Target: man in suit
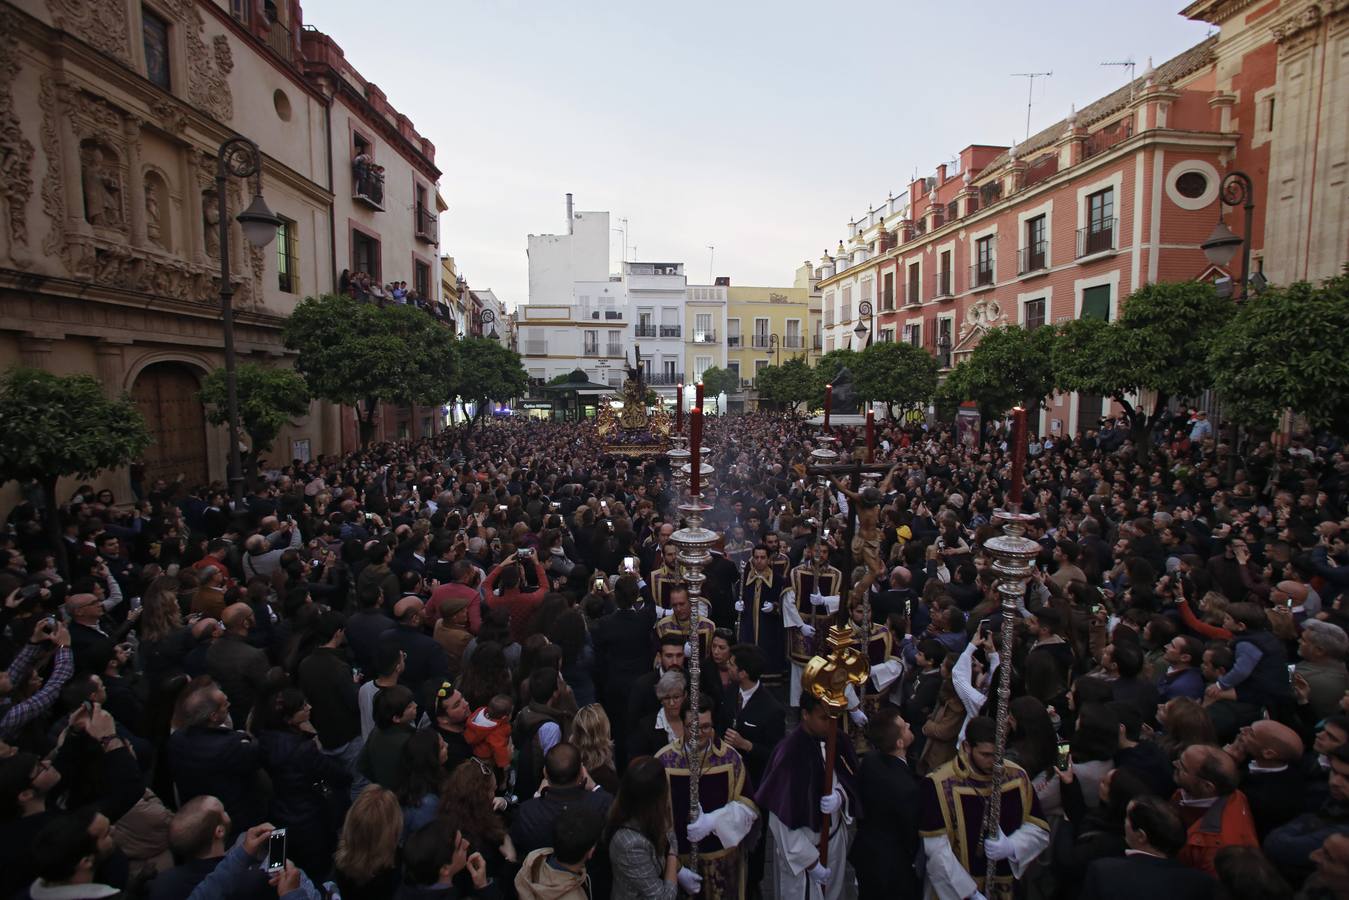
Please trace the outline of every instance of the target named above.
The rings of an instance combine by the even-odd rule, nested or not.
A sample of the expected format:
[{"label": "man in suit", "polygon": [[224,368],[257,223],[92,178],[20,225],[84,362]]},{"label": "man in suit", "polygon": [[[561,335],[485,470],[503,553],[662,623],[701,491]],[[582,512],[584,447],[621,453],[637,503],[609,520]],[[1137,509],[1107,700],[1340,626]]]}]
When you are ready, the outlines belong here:
[{"label": "man in suit", "polygon": [[396,646],[406,654],[405,669],[400,681],[418,695],[424,685],[432,679],[447,679],[449,674],[449,659],[443,647],[423,631],[424,606],[421,600],[413,595],[400,599],[394,609],[396,624],[380,636],[379,644]]},{"label": "man in suit", "polygon": [[[783,739],[786,729],[786,710],[779,700],[760,683],[766,663],[763,652],[755,645],[741,643],[733,648],[728,667],[732,682],[731,696],[727,698],[729,709],[735,711],[731,726],[724,734],[723,742],[738,751],[744,761],[751,785],[756,788],[761,784],[765,770],[776,746]],[[751,897],[757,896],[764,877],[766,841],[760,840],[748,859],[747,880]]]},{"label": "man in suit", "polygon": [[1129,900],[1136,897],[1165,897],[1169,900],[1211,900],[1217,884],[1212,878],[1176,860],[1175,855],[1185,844],[1186,832],[1177,814],[1165,801],[1154,797],[1140,797],[1129,804],[1125,819],[1126,856],[1097,859],[1087,868],[1081,900]]},{"label": "man in suit", "polygon": [[914,866],[920,844],[917,819],[920,782],[907,763],[906,755],[915,735],[908,722],[895,709],[885,709],[871,721],[870,738],[875,749],[863,757],[859,770],[859,791],[865,799],[862,816],[849,856],[859,880],[859,900],[881,900],[885,898],[916,900],[922,896],[922,883]]}]

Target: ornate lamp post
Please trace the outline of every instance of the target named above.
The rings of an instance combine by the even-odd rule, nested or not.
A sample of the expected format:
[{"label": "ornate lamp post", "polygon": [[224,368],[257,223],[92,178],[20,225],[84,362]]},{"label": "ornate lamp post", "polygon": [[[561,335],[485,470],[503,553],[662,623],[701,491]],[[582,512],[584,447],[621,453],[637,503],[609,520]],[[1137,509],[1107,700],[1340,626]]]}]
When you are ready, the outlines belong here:
[{"label": "ornate lamp post", "polygon": [[780,343],[779,334],[773,333],[768,336],[768,345],[767,352],[770,357],[770,365],[776,357]]},{"label": "ornate lamp post", "polygon": [[[1252,179],[1243,171],[1234,171],[1225,176],[1220,187],[1219,217],[1213,232],[1200,246],[1209,262],[1216,266],[1225,267],[1230,262],[1238,247],[1242,247],[1242,263],[1240,288],[1237,299],[1244,302],[1248,295],[1248,286],[1252,277],[1250,262],[1254,208]],[[1232,232],[1223,219],[1222,212],[1223,205],[1232,206],[1242,205],[1244,212],[1244,240]]]},{"label": "ornate lamp post", "polygon": [[[495,312],[489,309],[483,309],[475,317],[478,324],[480,332],[483,326],[487,326],[494,322],[496,318]],[[488,334],[484,336],[493,341],[498,341],[498,334],[493,324]]]},{"label": "ornate lamp post", "polygon": [[228,480],[232,498],[238,502],[243,497],[243,477],[240,450],[240,434],[232,301],[234,287],[230,279],[229,219],[227,209],[227,183],[230,176],[254,179],[254,195],[250,205],[236,216],[250,245],[262,249],[274,240],[281,221],[267,206],[262,196],[261,176],[262,160],[260,151],[256,143],[242,136],[234,136],[225,140],[218,148],[216,185],[221,273],[220,284],[221,311],[226,379],[228,427],[229,431]]},{"label": "ornate lamp post", "polygon": [[[874,330],[874,308],[871,301],[864,300],[859,303],[858,312],[858,321],[853,331],[859,345],[865,340],[870,332]],[[863,318],[867,320],[864,325]]]}]

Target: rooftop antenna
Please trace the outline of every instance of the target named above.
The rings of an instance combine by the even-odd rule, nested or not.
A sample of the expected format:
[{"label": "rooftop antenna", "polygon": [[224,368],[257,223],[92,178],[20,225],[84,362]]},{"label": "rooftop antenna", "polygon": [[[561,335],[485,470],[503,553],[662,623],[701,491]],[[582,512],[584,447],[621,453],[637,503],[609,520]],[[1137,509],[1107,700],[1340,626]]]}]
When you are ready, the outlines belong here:
[{"label": "rooftop antenna", "polygon": [[1026,139],[1029,139],[1029,133],[1033,95],[1033,90],[1034,80],[1039,77],[1052,77],[1052,71],[1045,72],[1036,72],[1012,73],[1012,77],[1026,77],[1028,80],[1028,96],[1026,130]]},{"label": "rooftop antenna", "polygon": [[1135,72],[1136,64],[1134,57],[1130,56],[1126,59],[1118,61],[1107,61],[1100,64],[1101,66],[1120,67],[1127,68],[1129,73],[1129,80],[1130,96],[1132,100],[1134,93]]},{"label": "rooftop antenna", "polygon": [[715,249],[714,245],[706,245],[709,250],[709,277],[708,284],[713,284],[715,280],[714,275],[714,263]]}]

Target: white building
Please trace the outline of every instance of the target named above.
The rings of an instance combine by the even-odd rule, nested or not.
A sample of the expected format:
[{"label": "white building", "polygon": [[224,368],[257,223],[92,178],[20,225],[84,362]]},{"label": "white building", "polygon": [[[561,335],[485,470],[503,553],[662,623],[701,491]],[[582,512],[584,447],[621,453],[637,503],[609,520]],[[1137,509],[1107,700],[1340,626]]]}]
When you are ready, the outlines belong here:
[{"label": "white building", "polygon": [[645,366],[647,384],[673,402],[678,382],[685,382],[684,309],[687,297],[687,284],[683,263],[639,262],[624,262],[622,282],[625,289],[633,323],[633,340]]},{"label": "white building", "polygon": [[[726,368],[728,335],[727,307],[728,289],[725,284],[688,286],[685,313],[685,361],[689,383],[695,383],[701,379],[703,372],[712,367]],[[693,404],[693,395],[689,392],[685,403]]]}]

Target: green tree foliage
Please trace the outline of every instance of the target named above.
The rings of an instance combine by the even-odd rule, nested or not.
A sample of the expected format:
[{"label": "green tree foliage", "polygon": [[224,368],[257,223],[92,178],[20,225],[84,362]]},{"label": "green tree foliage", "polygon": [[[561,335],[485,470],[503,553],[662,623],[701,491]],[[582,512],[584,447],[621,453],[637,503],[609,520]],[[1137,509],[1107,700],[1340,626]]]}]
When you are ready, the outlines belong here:
[{"label": "green tree foliage", "polygon": [[719,398],[722,393],[731,393],[739,389],[739,379],[736,374],[728,369],[714,366],[705,370],[702,375],[702,381],[704,385],[705,395],[713,397],[717,404],[717,412],[720,413]]},{"label": "green tree foliage", "polygon": [[1212,339],[1209,358],[1215,385],[1224,399],[1224,411],[1241,424],[1270,428],[1287,408],[1306,416],[1313,428],[1329,428],[1341,435],[1349,435],[1349,356],[1344,353],[1343,340],[1349,332],[1349,270],[1316,286],[1305,282],[1269,290],[1244,302]]},{"label": "green tree foliage", "polygon": [[794,412],[804,403],[811,405],[819,404],[822,394],[822,383],[818,381],[816,371],[809,366],[804,359],[798,357],[789,360],[782,365],[765,367],[756,373],[756,386],[760,400],[787,408]]},{"label": "green tree foliage", "polygon": [[928,403],[936,392],[938,380],[938,367],[935,358],[923,349],[908,343],[881,342],[873,344],[857,354],[853,369],[857,393],[864,401],[885,403],[888,418],[893,418],[895,406],[905,410]]},{"label": "green tree foliage", "polygon": [[[248,436],[254,453],[261,454],[269,450],[283,427],[308,412],[310,398],[308,386],[303,377],[290,368],[264,366],[253,363],[244,363],[236,368],[236,379],[240,424]],[[224,368],[214,370],[203,379],[200,395],[206,410],[208,421],[216,425],[228,425],[227,385]]]},{"label": "green tree foliage", "polygon": [[953,369],[946,379],[947,390],[956,401],[971,400],[978,404],[982,415],[987,418],[1001,415],[1018,404],[1026,407],[1033,418],[1054,388],[1053,350],[1057,337],[1055,329],[1046,326],[1031,330],[1015,326],[1004,326],[988,330],[970,355]]},{"label": "green tree foliage", "polygon": [[842,369],[846,367],[855,375],[860,354],[856,351],[849,349],[837,349],[824,354],[819,359],[814,370],[817,376],[821,397],[826,384],[832,383]]},{"label": "green tree foliage", "polygon": [[109,400],[98,380],[89,375],[60,376],[34,369],[18,368],[7,372],[0,381],[0,483],[11,479],[19,481],[37,480],[45,496],[45,523],[48,536],[58,555],[58,561],[65,570],[65,542],[61,539],[56,490],[58,479],[66,475],[88,480],[104,470],[122,467],[136,460],[151,445],[151,436],[136,403],[126,395]]},{"label": "green tree foliage", "polygon": [[510,401],[524,394],[528,385],[528,374],[522,365],[520,354],[489,338],[469,337],[458,341],[458,377],[452,385],[450,396],[457,396],[467,415],[467,403],[476,403],[474,415],[468,419],[464,437],[466,441],[474,425],[482,421],[490,411],[490,403]]},{"label": "green tree foliage", "polygon": [[[1232,303],[1217,296],[1211,284],[1198,282],[1148,284],[1127,298],[1122,315],[1116,323],[1084,318],[1064,324],[1050,354],[1058,389],[1097,394],[1116,400],[1124,410],[1139,457],[1145,456],[1151,446],[1151,433],[1173,397],[1196,395],[1211,385],[1207,344],[1233,311]],[[1144,391],[1152,392],[1151,408],[1136,408],[1128,396]]]},{"label": "green tree foliage", "polygon": [[286,346],[298,352],[295,369],[303,375],[313,395],[340,404],[358,408],[362,443],[368,443],[374,431],[374,416],[380,401],[405,406],[418,404],[439,405],[455,395],[456,349],[453,333],[416,307],[399,305],[384,308],[341,295],[325,295],[303,299],[286,322],[283,332]]}]

